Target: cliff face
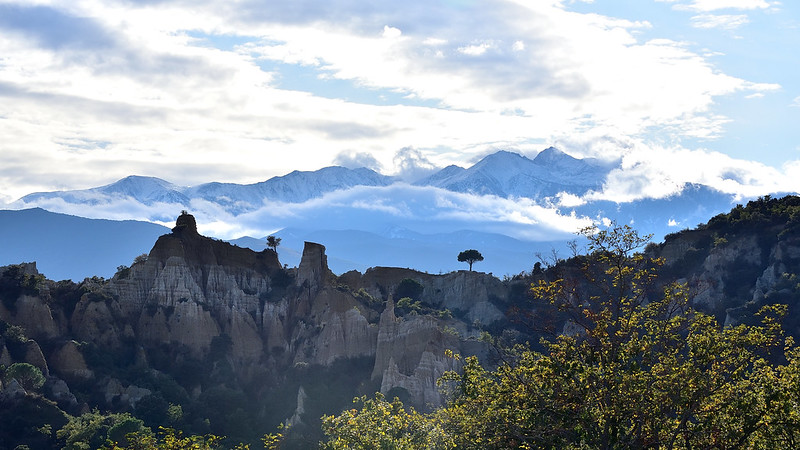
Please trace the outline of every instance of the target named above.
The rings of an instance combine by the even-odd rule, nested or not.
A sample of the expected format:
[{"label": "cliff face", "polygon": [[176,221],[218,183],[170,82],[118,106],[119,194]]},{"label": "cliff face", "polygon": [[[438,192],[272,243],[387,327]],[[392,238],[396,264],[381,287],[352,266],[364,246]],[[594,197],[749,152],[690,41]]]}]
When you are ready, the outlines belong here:
[{"label": "cliff face", "polygon": [[[249,428],[269,430],[281,421],[290,421],[297,430],[306,422],[348,406],[352,397],[380,390],[421,408],[443,402],[435,382],[445,371],[457,368],[457,360],[445,356],[448,350],[489,360],[489,347],[478,338],[485,330],[536,343],[538,337],[512,319],[537,320],[547,307],[524,296],[531,282],[547,274],[538,273],[524,279],[502,281],[484,273],[461,271],[436,276],[408,269],[382,267],[335,276],[328,268],[324,245],[307,242],[299,268],[284,269],[273,250],[255,252],[198,235],[193,216],[181,215],[171,233],[160,237],[148,255],[108,280],[88,279],[79,284],[45,281],[32,263],[0,269],[0,363],[28,362],[49,376],[47,386],[73,411],[95,407],[134,411],[160,403],[195,404],[200,412],[222,408],[221,400],[241,392],[239,403],[228,404],[231,413],[248,403],[247,416],[261,419],[261,425],[248,423]],[[666,259],[659,279],[684,281],[693,289],[695,305],[716,315],[720,322],[733,323],[750,320],[761,305],[779,302],[791,305],[785,325],[790,334],[800,335],[800,229],[777,225],[743,228],[718,221],[695,230],[679,233],[648,249],[649,255]],[[577,277],[579,270],[566,262],[564,274]],[[89,390],[78,396],[69,392],[76,387]],[[553,324],[557,330],[570,329],[563,321]],[[167,373],[179,386],[163,383]],[[87,398],[97,399],[95,404],[80,404]]]},{"label": "cliff face", "polygon": [[[160,237],[148,255],[106,282],[87,280],[73,308],[69,311],[45,300],[46,295],[22,295],[15,302],[15,312],[0,308],[0,318],[24,327],[29,336],[51,342],[48,359],[65,380],[92,380],[94,376],[77,342],[89,343],[101,351],[123,353],[137,347],[138,360],[164,371],[190,360],[208,364],[207,371],[218,371],[222,362],[232,368],[228,374],[239,386],[278,385],[286,382],[285,374],[293,368],[311,366],[330,367],[340,361],[368,358],[372,362],[370,371],[361,374],[364,383],[379,386],[383,393],[401,387],[418,407],[441,403],[435,382],[444,371],[454,368],[454,361],[445,357],[445,351],[475,353],[476,344],[463,345],[473,322],[494,322],[504,316],[490,301],[490,297],[502,295],[500,281],[484,274],[464,272],[435,276],[404,269],[379,268],[338,278],[329,271],[324,246],[307,242],[298,269],[283,269],[274,250],[255,252],[198,235],[193,216],[181,215],[171,233]],[[459,311],[462,319],[413,314],[402,317],[394,314],[392,295],[399,282],[408,277],[424,284],[422,300],[432,308]],[[183,387],[199,396],[206,387],[198,382]],[[115,388],[108,392],[129,388],[115,381],[96,380]],[[36,361],[46,369],[43,357]]]},{"label": "cliff face", "polygon": [[784,325],[788,333],[800,337],[800,306],[797,301],[800,296],[800,228],[796,211],[800,206],[800,197],[787,197],[783,199],[767,198],[748,203],[747,208],[739,206],[727,214],[722,214],[695,229],[668,236],[664,242],[649,249],[650,255],[664,258],[665,264],[661,277],[663,281],[685,282],[691,290],[695,306],[715,315],[720,323],[731,324],[752,321],[755,313],[765,305],[780,303],[788,305],[789,309]]}]

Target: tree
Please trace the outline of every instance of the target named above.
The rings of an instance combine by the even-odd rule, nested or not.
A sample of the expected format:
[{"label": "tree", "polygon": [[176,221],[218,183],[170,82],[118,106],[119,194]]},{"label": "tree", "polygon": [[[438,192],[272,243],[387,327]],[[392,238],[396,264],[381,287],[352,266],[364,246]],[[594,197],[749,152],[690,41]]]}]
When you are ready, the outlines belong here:
[{"label": "tree", "polygon": [[415,301],[419,300],[424,290],[424,286],[419,282],[411,278],[405,278],[398,284],[395,290],[394,294],[395,298],[400,298],[407,297]]},{"label": "tree", "polygon": [[268,248],[270,248],[277,253],[277,248],[280,244],[281,240],[282,239],[274,236],[275,235],[271,235],[267,237],[266,244]]},{"label": "tree", "polygon": [[412,408],[406,409],[396,396],[392,402],[386,401],[382,394],[376,393],[374,399],[369,399],[365,396],[354,399],[354,403],[360,403],[362,408],[346,410],[339,416],[322,416],[322,428],[328,439],[319,447],[326,450],[343,450],[348,449],[365,450],[378,449],[411,450],[430,448],[452,448],[438,424],[427,416],[418,413]]},{"label": "tree", "polygon": [[458,262],[467,262],[469,265],[469,270],[472,271],[472,266],[474,262],[484,261],[484,259],[480,252],[474,249],[471,249],[460,252],[458,256]]},{"label": "tree", "polygon": [[[766,448],[795,446],[800,438],[799,389],[780,390],[797,379],[798,355],[790,338],[785,343],[785,356],[776,355],[782,347],[782,332],[778,321],[787,309],[777,304],[761,309],[761,324],[721,327],[714,318],[691,309],[687,287],[674,283],[655,291],[656,271],[663,261],[646,259],[638,250],[649,241],[626,226],[606,229],[588,228],[581,232],[589,241],[590,254],[583,259],[584,281],[575,281],[561,274],[531,286],[536,297],[553,305],[569,317],[575,331],[544,342],[545,352],[539,354],[524,346],[513,350],[495,371],[485,370],[475,358],[467,358],[462,373],[450,372],[443,379],[453,384],[451,402],[438,413],[458,448]],[[769,358],[779,356],[790,361],[786,366],[773,366]]]},{"label": "tree", "polygon": [[[573,332],[543,341],[543,353],[522,345],[506,351],[497,369],[485,369],[475,357],[466,357],[461,370],[447,372],[440,380],[449,402],[431,414],[413,419],[421,421],[413,429],[426,431],[428,440],[416,437],[427,448],[494,449],[525,448],[590,448],[595,449],[650,448],[797,448],[800,443],[800,351],[791,338],[784,339],[780,319],[786,312],[786,305],[767,305],[758,314],[760,323],[721,327],[714,318],[691,308],[691,292],[682,284],[657,285],[657,271],[663,261],[650,259],[638,252],[650,240],[627,227],[613,225],[607,229],[587,228],[581,232],[588,240],[590,253],[546,272],[549,277],[530,286],[537,301],[557,307],[570,321]],[[360,414],[370,418],[367,430],[389,430],[392,424],[403,424],[408,413],[394,401],[391,408],[374,414],[375,405],[344,413],[325,431],[332,442],[361,431]],[[581,281],[567,273],[577,265],[584,277]],[[378,448],[404,448],[393,444]]]},{"label": "tree", "polygon": [[7,382],[13,379],[17,381],[22,388],[29,392],[35,391],[42,387],[45,381],[45,378],[40,369],[28,363],[14,363],[6,369],[4,378]]}]

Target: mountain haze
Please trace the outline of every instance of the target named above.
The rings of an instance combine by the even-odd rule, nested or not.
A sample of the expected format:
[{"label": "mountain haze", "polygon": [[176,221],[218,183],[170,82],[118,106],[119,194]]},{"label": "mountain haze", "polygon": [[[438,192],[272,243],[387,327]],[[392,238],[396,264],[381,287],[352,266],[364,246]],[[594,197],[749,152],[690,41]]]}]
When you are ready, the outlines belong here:
[{"label": "mountain haze", "polygon": [[[567,241],[574,238],[574,232],[588,224],[612,221],[630,224],[658,239],[674,231],[692,226],[736,205],[732,196],[703,185],[687,185],[671,196],[622,202],[603,199],[604,184],[610,172],[622,170],[619,162],[608,163],[589,158],[578,159],[550,146],[531,159],[506,150],[487,155],[468,169],[451,165],[411,185],[365,168],[328,167],[315,171],[296,171],[258,183],[244,184],[211,182],[185,188],[154,177],[130,176],[109,185],[85,190],[28,194],[13,205],[17,207],[38,207],[80,216],[99,217],[128,217],[164,223],[183,209],[199,218],[203,233],[230,240],[259,251],[269,233],[284,239],[279,251],[285,264],[298,265],[304,240],[321,242],[335,250],[329,265],[337,273],[374,266],[413,266],[432,273],[446,272],[460,268],[454,256],[466,248],[477,248],[486,258],[475,269],[502,275],[529,270],[537,253],[550,254],[553,249],[565,255]],[[15,255],[23,261],[51,258],[34,251]],[[105,253],[116,253],[115,247],[107,247]]]},{"label": "mountain haze", "polygon": [[94,276],[111,277],[119,265],[130,265],[136,256],[147,253],[155,239],[170,230],[160,225],[139,221],[117,221],[85,218],[49,212],[39,208],[18,211],[0,210],[0,265],[36,262],[40,272],[55,280],[71,279],[77,281]]}]

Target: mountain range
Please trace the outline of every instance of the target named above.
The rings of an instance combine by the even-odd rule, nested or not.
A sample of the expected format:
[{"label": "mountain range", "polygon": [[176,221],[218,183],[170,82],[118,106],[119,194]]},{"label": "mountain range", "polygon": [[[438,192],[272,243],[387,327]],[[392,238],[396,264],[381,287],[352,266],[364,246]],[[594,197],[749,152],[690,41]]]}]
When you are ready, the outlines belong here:
[{"label": "mountain range", "polygon": [[[242,184],[213,182],[192,186],[179,186],[158,178],[132,175],[105,186],[82,190],[31,193],[21,198],[20,202],[30,205],[56,199],[69,203],[95,205],[121,198],[130,198],[144,205],[161,203],[191,206],[193,200],[202,200],[222,206],[226,211],[237,215],[263,206],[265,202],[301,203],[327,193],[359,186],[380,187],[399,182],[397,178],[380,174],[368,168],[350,169],[333,165],[316,171],[296,171],[258,183]],[[592,189],[599,190],[611,167],[593,159],[577,159],[550,146],[532,159],[509,151],[499,151],[486,157],[467,169],[452,165],[412,184],[416,186],[438,187],[455,192],[504,197],[524,197],[534,199],[553,196],[561,192],[581,195]]]},{"label": "mountain range", "polygon": [[[282,238],[279,253],[283,264],[298,265],[304,241],[320,242],[331,249],[330,267],[336,273],[382,266],[414,267],[434,274],[463,268],[456,258],[459,251],[476,247],[486,258],[474,268],[499,275],[529,271],[538,254],[563,255],[576,230],[591,223],[616,222],[629,224],[657,239],[669,233],[693,226],[735,205],[732,196],[703,185],[685,185],[681,191],[669,197],[619,203],[588,194],[602,192],[609,172],[621,169],[620,162],[605,162],[591,158],[577,159],[551,146],[532,158],[508,151],[497,151],[467,168],[448,166],[424,178],[411,183],[364,168],[327,167],[316,171],[296,171],[255,184],[209,183],[183,187],[158,178],[132,175],[105,186],[82,190],[31,193],[9,206],[15,209],[37,208],[94,219],[121,218],[167,224],[182,210],[189,210],[203,226],[202,233],[260,251],[268,234]],[[102,251],[115,261],[104,270],[71,264],[51,272],[50,256],[38,249],[42,238],[30,234],[25,221],[46,220],[41,210],[5,224],[5,232],[18,237],[18,250],[0,253],[0,264],[39,259],[41,268],[48,276],[73,278],[106,273],[149,249],[138,247],[135,252],[110,244]],[[560,193],[583,199],[569,207],[560,201]],[[77,238],[99,235],[109,231],[73,233]],[[49,242],[54,253],[74,253],[77,249],[61,249]],[[110,232],[112,241],[130,232]]]}]

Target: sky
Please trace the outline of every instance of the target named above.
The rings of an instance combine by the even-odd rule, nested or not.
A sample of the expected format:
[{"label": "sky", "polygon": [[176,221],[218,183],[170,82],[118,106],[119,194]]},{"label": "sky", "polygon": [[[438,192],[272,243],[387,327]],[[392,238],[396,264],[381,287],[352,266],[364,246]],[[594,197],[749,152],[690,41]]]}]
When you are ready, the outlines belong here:
[{"label": "sky", "polygon": [[750,195],[800,189],[800,4],[792,0],[410,0],[401,2],[228,0],[0,0],[0,204],[32,192],[88,188],[107,184],[132,174],[158,177],[183,186],[213,181],[253,183],[296,170],[314,170],[327,166],[366,167],[410,180],[452,163],[466,167],[493,151],[505,149],[531,156],[552,145],[571,155],[621,161],[623,170],[611,175],[604,190],[607,199],[667,195],[683,183],[702,183],[733,194]]}]

